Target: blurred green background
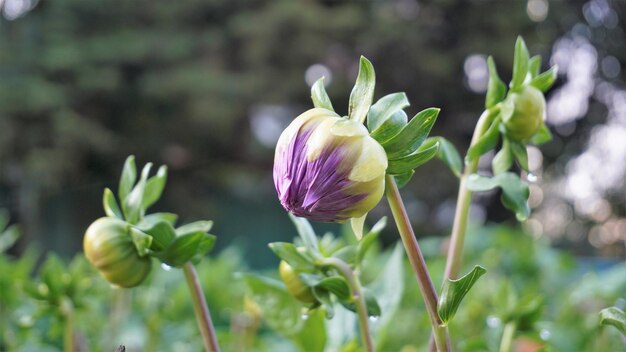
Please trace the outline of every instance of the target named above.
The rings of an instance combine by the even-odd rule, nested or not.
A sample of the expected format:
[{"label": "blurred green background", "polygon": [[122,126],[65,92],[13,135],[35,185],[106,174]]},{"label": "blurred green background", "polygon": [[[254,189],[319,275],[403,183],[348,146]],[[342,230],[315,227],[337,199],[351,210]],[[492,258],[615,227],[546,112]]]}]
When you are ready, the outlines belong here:
[{"label": "blurred green background", "polygon": [[[542,54],[545,68],[554,63],[561,67],[557,84],[548,95],[548,122],[556,138],[540,149],[530,148],[533,217],[524,224],[527,233],[582,256],[597,255],[619,261],[625,258],[626,228],[626,91],[624,86],[626,3],[618,0],[564,1],[531,0],[495,1],[432,0],[350,1],[189,0],[185,1],[0,0],[0,203],[11,212],[13,222],[22,224],[24,236],[12,251],[16,255],[33,242],[67,256],[82,249],[82,234],[90,222],[101,216],[101,193],[104,187],[114,188],[126,155],[135,154],[139,163],[167,164],[171,170],[164,197],[153,209],[179,212],[183,220],[214,219],[219,249],[235,243],[253,267],[263,267],[277,262],[265,243],[293,238],[294,230],[276,198],[272,180],[273,147],[281,131],[293,118],[312,106],[308,88],[319,76],[326,76],[327,89],[339,113],[346,113],[348,96],[357,72],[359,54],[373,61],[377,74],[376,98],[395,91],[407,91],[413,113],[432,105],[443,109],[432,134],[446,136],[464,153],[482,106],[487,82],[486,55],[493,55],[505,80],[509,78],[515,37],[523,34],[532,54]],[[458,181],[437,161],[422,167],[403,193],[418,235],[446,235],[450,230]],[[495,193],[476,196],[472,212],[474,223],[514,222],[514,216],[502,208]],[[382,240],[389,244],[398,237],[390,227]],[[372,214],[373,220],[388,212],[382,203]]]}]

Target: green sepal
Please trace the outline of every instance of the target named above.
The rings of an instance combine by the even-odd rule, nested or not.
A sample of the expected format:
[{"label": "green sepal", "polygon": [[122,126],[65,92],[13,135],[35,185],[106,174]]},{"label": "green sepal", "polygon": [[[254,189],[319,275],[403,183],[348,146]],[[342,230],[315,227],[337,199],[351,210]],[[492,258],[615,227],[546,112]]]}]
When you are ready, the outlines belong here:
[{"label": "green sepal", "polygon": [[373,100],[375,84],[375,71],[370,61],[363,56],[360,57],[359,72],[354,86],[349,99],[349,107],[348,114],[349,118],[360,122],[364,122]]},{"label": "green sepal", "polygon": [[332,111],[334,111],[331,101],[325,89],[324,82],[325,77],[322,77],[316,81],[311,88],[311,96],[313,103],[316,108],[323,108]]},{"label": "green sepal", "polygon": [[626,336],[626,315],[624,311],[616,307],[610,307],[604,309],[600,311],[599,316],[600,314],[600,325],[609,325],[613,326],[619,330],[622,335]]},{"label": "green sepal", "polygon": [[529,171],[528,158],[527,150],[525,144],[515,141],[511,141],[510,146],[511,151],[518,165],[521,169],[525,171]]},{"label": "green sepal", "polygon": [[540,55],[535,55],[529,59],[528,66],[528,74],[530,75],[531,79],[534,78],[539,75],[540,69],[541,71],[541,66],[542,60]]},{"label": "green sepal", "polygon": [[406,125],[408,121],[408,117],[406,113],[402,110],[398,110],[390,116],[390,118],[385,121],[382,126],[381,126],[373,132],[370,136],[380,143],[385,143],[389,141],[399,134]]},{"label": "green sepal", "polygon": [[103,195],[103,207],[106,215],[110,217],[114,217],[124,221],[124,219],[122,212],[117,202],[113,193],[109,188],[105,188]]},{"label": "green sepal", "polygon": [[137,225],[137,227],[141,229],[148,228],[153,226],[157,223],[163,221],[169,223],[173,227],[178,219],[178,215],[173,213],[163,212],[158,212],[146,215],[145,215]]},{"label": "green sepal", "polygon": [[193,261],[200,258],[212,249],[216,241],[216,237],[201,231],[193,232],[175,238],[170,245],[163,250],[158,252],[154,252],[153,255],[169,266],[181,267],[189,261]]},{"label": "green sepal", "polygon": [[153,237],[136,228],[129,226],[129,230],[132,240],[137,252],[140,257],[144,257],[150,253],[150,249],[153,239]]},{"label": "green sepal", "polygon": [[485,102],[485,108],[488,109],[494,106],[500,102],[505,99],[506,93],[506,86],[505,84],[498,75],[495,63],[492,57],[490,55],[487,61],[489,73],[488,89],[487,90]]},{"label": "green sepal", "polygon": [[439,108],[428,108],[415,115],[403,128],[397,135],[388,141],[382,144],[387,154],[389,159],[394,159],[408,155],[416,151],[426,139],[439,114],[440,110]]},{"label": "green sepal", "polygon": [[455,280],[448,279],[444,282],[438,304],[438,314],[442,321],[447,324],[454,316],[466,294],[467,294],[478,279],[487,272],[482,266],[475,266],[472,271],[460,278]]},{"label": "green sepal", "polygon": [[530,143],[536,145],[540,145],[548,142],[552,140],[553,137],[548,127],[544,124],[543,124],[536,133],[532,136],[531,137],[529,141]]},{"label": "green sepal", "polygon": [[126,219],[130,224],[135,224],[142,218],[145,211],[142,205],[148,177],[150,171],[153,163],[147,163],[143,169],[139,180],[132,190],[122,201],[122,207]]},{"label": "green sepal", "polygon": [[396,159],[392,159],[388,161],[387,174],[394,175],[401,175],[413,170],[431,159],[438,154],[439,146],[439,141],[432,139],[421,145],[418,150],[409,155],[404,156]]},{"label": "green sepal", "polygon": [[207,220],[201,220],[197,221],[183,225],[179,227],[175,230],[177,236],[182,236],[189,233],[194,232],[203,232],[208,233],[212,229],[213,225],[213,221]]},{"label": "green sepal", "polygon": [[135,158],[133,155],[129,155],[125,161],[120,179],[118,191],[118,195],[121,201],[124,201],[131,190],[136,181],[137,173],[135,162]]},{"label": "green sepal", "polygon": [[410,181],[413,176],[415,172],[414,170],[410,170],[409,172],[402,174],[393,176],[395,180],[396,184],[399,189],[404,187]]},{"label": "green sepal", "polygon": [[504,137],[502,147],[494,157],[492,161],[492,170],[494,175],[498,175],[508,171],[511,167],[513,163],[513,155],[510,148],[510,143],[508,139]]},{"label": "green sepal", "polygon": [[410,105],[405,93],[401,92],[399,93],[393,93],[380,98],[376,103],[372,105],[367,115],[367,126],[373,138],[380,142],[384,141],[388,134],[393,134],[388,130],[398,130],[398,122],[402,123],[402,118],[396,118],[396,120],[388,121],[397,113]]},{"label": "green sepal", "polygon": [[518,220],[522,221],[527,219],[530,213],[530,209],[527,202],[529,194],[528,185],[523,182],[516,173],[506,172],[492,177],[482,176],[477,174],[473,174],[468,177],[467,188],[471,191],[485,191],[500,187],[502,191],[501,201],[504,206],[514,212]]},{"label": "green sepal", "polygon": [[176,233],[172,225],[165,221],[161,221],[150,224],[152,225],[148,227],[140,227],[138,226],[141,231],[151,236],[152,238],[152,242],[150,248],[155,251],[161,251],[168,247],[172,243],[176,237]]},{"label": "green sepal", "polygon": [[460,154],[452,143],[443,137],[438,136],[429,138],[423,143],[425,144],[429,143],[429,140],[433,139],[439,143],[437,158],[444,162],[452,172],[455,176],[460,177],[462,170],[462,160]]},{"label": "green sepal", "polygon": [[275,242],[268,245],[271,250],[280,258],[289,264],[295,271],[314,272],[315,268],[314,262],[308,257],[304,255],[299,252],[297,247],[291,243],[283,242]]},{"label": "green sepal", "polygon": [[466,162],[469,162],[478,158],[489,151],[493,149],[497,144],[499,140],[500,136],[500,124],[501,118],[499,116],[494,119],[489,127],[485,133],[479,138],[477,142],[470,147],[467,153],[466,158]]},{"label": "green sepal", "polygon": [[558,66],[553,66],[548,70],[535,77],[530,81],[530,85],[538,89],[543,92],[545,92],[553,85],[556,80],[558,71]]},{"label": "green sepal", "polygon": [[529,57],[529,53],[526,45],[522,37],[518,36],[515,46],[513,69],[513,73],[510,85],[511,90],[515,91],[521,88],[526,78],[528,71]]},{"label": "green sepal", "polygon": [[167,177],[167,167],[163,164],[158,170],[155,176],[151,177],[147,180],[141,206],[144,211],[153,204],[160,198],[166,183]]}]

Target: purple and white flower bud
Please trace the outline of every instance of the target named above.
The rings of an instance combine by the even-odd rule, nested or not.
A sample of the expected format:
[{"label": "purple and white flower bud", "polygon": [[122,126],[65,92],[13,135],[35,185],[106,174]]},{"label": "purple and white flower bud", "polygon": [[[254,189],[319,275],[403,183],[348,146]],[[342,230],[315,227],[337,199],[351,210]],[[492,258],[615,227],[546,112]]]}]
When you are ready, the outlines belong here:
[{"label": "purple and white flower bud", "polygon": [[342,118],[330,110],[316,108],[307,111],[296,118],[281,134],[276,149],[273,174],[275,186],[281,203],[285,209],[297,216],[324,222],[340,222],[353,218],[360,218],[372,209],[380,200],[384,192],[384,183],[387,166],[386,153],[380,144],[371,137],[363,124],[353,120]]}]

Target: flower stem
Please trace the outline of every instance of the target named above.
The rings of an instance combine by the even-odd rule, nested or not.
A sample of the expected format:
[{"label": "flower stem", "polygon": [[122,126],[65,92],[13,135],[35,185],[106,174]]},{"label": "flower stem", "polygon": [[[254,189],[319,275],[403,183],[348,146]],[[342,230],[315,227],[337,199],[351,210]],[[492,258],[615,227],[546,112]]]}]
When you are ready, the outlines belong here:
[{"label": "flower stem", "polygon": [[401,238],[421,291],[432,326],[437,350],[444,352],[450,351],[450,347],[447,328],[442,322],[437,312],[437,295],[411,225],[396,183],[393,176],[386,175],[386,195]]},{"label": "flower stem", "polygon": [[507,352],[511,351],[512,344],[515,332],[517,328],[517,324],[514,322],[510,322],[505,325],[500,345],[499,352]]},{"label": "flower stem", "polygon": [[60,308],[63,318],[64,323],[63,346],[64,352],[75,352],[74,339],[74,309],[73,304],[69,298],[63,297],[60,304]]},{"label": "flower stem", "polygon": [[370,334],[367,308],[365,302],[365,298],[362,292],[360,281],[348,264],[337,258],[332,257],[330,258],[325,258],[321,260],[321,265],[334,268],[346,279],[351,291],[353,303],[355,304],[358,316],[359,327],[361,332],[361,336],[363,345],[368,352],[374,352],[374,345]]},{"label": "flower stem", "polygon": [[[466,161],[466,166],[463,174],[460,180],[458,196],[449,249],[448,251],[445,275],[444,279],[454,279],[458,276],[462,260],[462,254],[464,243],[465,233],[466,233],[472,194],[467,188],[467,178],[478,170],[479,158],[473,160]],[[494,109],[485,110],[479,119],[475,128],[470,147],[476,144],[476,143],[485,132],[493,120],[499,108]]]},{"label": "flower stem", "polygon": [[203,291],[201,287],[197,273],[194,267],[191,263],[186,263],[183,268],[192,299],[197,322],[202,335],[206,351],[211,352],[219,352],[220,350],[215,331]]}]

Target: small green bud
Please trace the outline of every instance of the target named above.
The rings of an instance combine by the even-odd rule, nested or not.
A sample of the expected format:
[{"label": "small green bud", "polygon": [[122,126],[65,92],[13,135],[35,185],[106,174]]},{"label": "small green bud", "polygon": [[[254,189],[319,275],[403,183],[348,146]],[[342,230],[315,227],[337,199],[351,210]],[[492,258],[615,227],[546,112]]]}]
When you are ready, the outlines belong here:
[{"label": "small green bud", "polygon": [[279,274],[282,280],[285,284],[290,294],[303,303],[307,304],[311,304],[317,301],[312,292],[311,288],[305,285],[302,281],[298,275],[288,263],[282,260],[279,265]]},{"label": "small green bud", "polygon": [[538,131],[543,124],[545,116],[545,99],[541,91],[534,87],[530,86],[525,86],[518,92],[510,93],[504,102],[501,111],[504,124],[506,128],[506,135],[513,140],[520,141],[524,141],[528,139]]},{"label": "small green bud", "polygon": [[133,242],[130,232],[130,224],[116,218],[104,217],[93,222],[86,231],[83,242],[85,255],[89,262],[97,268],[105,279],[111,283],[123,287],[133,287],[139,285],[147,276],[151,269],[151,260],[149,256],[140,256]]}]

